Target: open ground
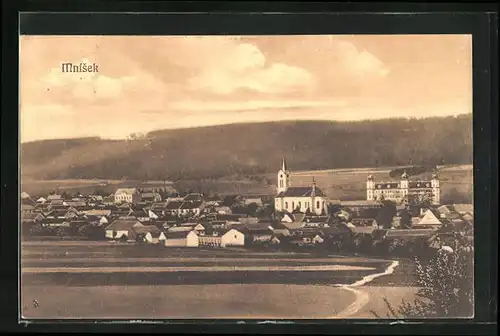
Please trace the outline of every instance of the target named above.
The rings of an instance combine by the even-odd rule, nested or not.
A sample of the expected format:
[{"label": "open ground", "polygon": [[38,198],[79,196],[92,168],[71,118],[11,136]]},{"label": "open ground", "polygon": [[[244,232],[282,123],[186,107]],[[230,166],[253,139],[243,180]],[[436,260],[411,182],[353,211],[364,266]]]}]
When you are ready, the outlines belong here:
[{"label": "open ground", "polygon": [[151,319],[214,318],[256,318],[279,319],[375,317],[369,311],[374,308],[384,315],[385,309],[382,296],[386,296],[397,303],[404,297],[411,298],[415,292],[408,280],[404,287],[393,287],[395,283],[405,283],[401,277],[408,277],[408,268],[403,264],[396,267],[394,261],[366,258],[331,256],[317,257],[299,253],[257,253],[236,249],[225,249],[204,250],[184,248],[166,248],[162,246],[137,246],[122,244],[75,242],[30,242],[22,246],[21,304],[23,317],[30,319],[43,318],[100,318]]}]

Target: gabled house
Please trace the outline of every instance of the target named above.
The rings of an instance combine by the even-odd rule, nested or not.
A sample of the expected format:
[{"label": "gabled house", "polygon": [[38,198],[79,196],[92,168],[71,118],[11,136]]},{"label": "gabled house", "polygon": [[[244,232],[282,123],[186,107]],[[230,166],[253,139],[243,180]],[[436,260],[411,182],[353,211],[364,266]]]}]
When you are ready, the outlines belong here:
[{"label": "gabled house", "polygon": [[204,199],[203,194],[199,193],[188,193],[183,199],[184,202],[198,202],[200,203],[204,201]]},{"label": "gabled house", "polygon": [[114,202],[117,204],[125,203],[134,204],[139,203],[141,200],[141,195],[137,189],[138,188],[120,188],[115,192],[114,197]]},{"label": "gabled house", "polygon": [[41,197],[37,199],[36,202],[36,203],[43,204],[47,202],[47,199],[43,197]]},{"label": "gabled house", "polygon": [[245,237],[243,233],[235,229],[230,229],[219,232],[215,232],[211,235],[198,236],[199,244],[201,246],[225,247],[230,246],[245,246]]},{"label": "gabled house", "polygon": [[160,194],[157,192],[143,192],[141,196],[141,200],[147,203],[150,203],[161,202],[162,198]]},{"label": "gabled house", "polygon": [[85,210],[81,212],[85,215],[89,215],[103,217],[103,216],[108,217],[111,215],[111,210],[109,209],[88,209],[90,210]]},{"label": "gabled house", "polygon": [[170,201],[165,205],[164,209],[164,213],[167,215],[177,215],[180,213],[180,209],[182,202],[180,201]]},{"label": "gabled house", "polygon": [[185,231],[171,232],[167,231],[165,234],[166,239],[165,240],[165,246],[170,247],[199,247],[199,238],[197,234],[193,231]]},{"label": "gabled house", "polygon": [[47,200],[48,202],[57,201],[55,200],[60,200],[62,201],[63,199],[61,195],[57,194],[51,194],[53,195],[48,195]]},{"label": "gabled house", "polygon": [[122,219],[117,219],[107,226],[105,230],[105,234],[106,238],[111,239],[120,239],[125,236],[127,239],[135,234],[130,231],[135,227],[143,227],[143,224],[138,221],[138,220],[134,218],[129,217]]},{"label": "gabled house", "polygon": [[190,215],[199,216],[202,210],[204,205],[202,201],[191,201],[187,202],[182,202],[179,208],[179,213],[185,215]]},{"label": "gabled house", "polygon": [[428,209],[424,214],[424,215],[420,220],[420,221],[412,226],[412,229],[423,228],[432,228],[436,229],[442,226],[443,224],[443,219],[439,218],[440,217],[441,217],[437,211],[434,211],[430,209]]},{"label": "gabled house", "polygon": [[142,226],[138,226],[132,227],[131,231],[129,237],[128,235],[129,240],[142,240],[142,242],[152,244],[158,244],[160,241],[165,240],[165,236],[163,232],[156,226],[152,225],[144,225]]}]

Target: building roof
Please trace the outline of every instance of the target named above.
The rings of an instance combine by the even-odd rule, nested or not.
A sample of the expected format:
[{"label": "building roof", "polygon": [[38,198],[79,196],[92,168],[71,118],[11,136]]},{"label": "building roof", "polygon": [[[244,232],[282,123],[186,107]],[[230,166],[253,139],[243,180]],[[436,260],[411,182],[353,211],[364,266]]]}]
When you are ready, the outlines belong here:
[{"label": "building roof", "polygon": [[454,210],[460,213],[468,213],[472,214],[474,210],[473,208],[473,204],[453,204],[453,206]]},{"label": "building roof", "polygon": [[389,238],[396,237],[426,237],[430,236],[435,233],[435,230],[431,229],[390,229],[386,231],[385,237]]},{"label": "building roof", "polygon": [[52,200],[56,200],[61,199],[62,201],[62,196],[57,194],[52,194],[54,195],[48,195],[47,200],[51,201]]},{"label": "building roof", "polygon": [[132,228],[135,226],[143,226],[139,221],[134,218],[135,219],[123,219],[119,218],[106,227],[106,230],[127,230]]},{"label": "building roof", "polygon": [[136,188],[120,188],[116,190],[115,195],[122,194],[132,195],[138,192]]},{"label": "building roof", "polygon": [[135,233],[139,234],[140,233],[149,233],[147,232],[154,233],[161,232],[161,231],[157,226],[153,225],[144,225],[140,226],[136,226],[132,227],[132,229]]},{"label": "building roof", "polygon": [[375,183],[375,189],[394,189],[399,188],[399,182],[378,182],[380,183]]},{"label": "building roof", "polygon": [[175,210],[179,209],[182,203],[183,202],[177,201],[172,201],[168,202],[164,208],[164,209],[169,210]]},{"label": "building roof", "polygon": [[87,215],[98,216],[108,216],[111,214],[111,210],[107,209],[91,209],[89,210],[84,210],[83,213]]},{"label": "building roof", "polygon": [[182,203],[179,208],[180,209],[193,209],[200,208],[203,202],[201,201],[193,201],[191,202],[182,202]]},{"label": "building roof", "polygon": [[171,231],[167,231],[165,234],[166,238],[169,239],[184,239],[192,232],[196,235],[197,234],[193,231],[178,231],[173,232]]},{"label": "building roof", "polygon": [[341,204],[344,207],[380,207],[382,206],[380,202],[371,200],[355,200],[351,201],[342,201]]},{"label": "building roof", "polygon": [[429,181],[413,181],[408,183],[409,187],[414,189],[419,188],[431,188],[431,182]]},{"label": "building roof", "polygon": [[[280,198],[285,197],[312,197],[313,191],[313,187],[309,186],[311,187],[290,187],[285,191],[279,193],[276,197]],[[316,187],[315,188],[315,195],[318,196],[322,197],[326,196],[320,188]]]},{"label": "building roof", "polygon": [[304,222],[282,222],[283,226],[290,230],[298,229],[303,227],[304,226]]},{"label": "building roof", "polygon": [[203,199],[203,195],[199,193],[191,193],[187,195],[186,195],[183,200],[186,201],[197,201],[201,202]]}]

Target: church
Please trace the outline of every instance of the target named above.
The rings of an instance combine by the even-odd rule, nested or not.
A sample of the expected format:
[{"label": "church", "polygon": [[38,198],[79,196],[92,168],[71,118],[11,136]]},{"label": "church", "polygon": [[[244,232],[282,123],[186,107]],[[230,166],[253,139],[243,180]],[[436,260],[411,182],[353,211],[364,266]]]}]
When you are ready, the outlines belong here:
[{"label": "church", "polygon": [[285,159],[283,159],[282,166],[277,175],[277,195],[275,198],[275,210],[281,212],[297,212],[305,213],[309,212],[317,215],[326,214],[328,213],[328,201],[326,196],[321,189],[317,187],[313,177],[312,186],[300,187],[292,187],[291,184],[290,173],[287,167]]}]

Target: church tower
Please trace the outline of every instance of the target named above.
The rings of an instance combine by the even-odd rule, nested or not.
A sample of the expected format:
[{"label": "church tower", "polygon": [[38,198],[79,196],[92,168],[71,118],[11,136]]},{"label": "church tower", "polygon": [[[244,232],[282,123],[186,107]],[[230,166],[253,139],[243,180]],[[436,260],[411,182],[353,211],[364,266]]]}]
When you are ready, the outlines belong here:
[{"label": "church tower", "polygon": [[436,204],[440,204],[440,183],[439,178],[436,172],[434,172],[432,176],[431,184],[433,197],[433,203]]},{"label": "church tower", "polygon": [[277,192],[278,194],[287,190],[290,186],[290,174],[287,168],[286,161],[287,160],[283,159],[282,164],[282,166],[278,173],[277,178]]}]

